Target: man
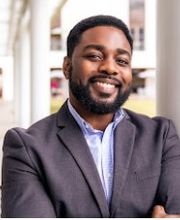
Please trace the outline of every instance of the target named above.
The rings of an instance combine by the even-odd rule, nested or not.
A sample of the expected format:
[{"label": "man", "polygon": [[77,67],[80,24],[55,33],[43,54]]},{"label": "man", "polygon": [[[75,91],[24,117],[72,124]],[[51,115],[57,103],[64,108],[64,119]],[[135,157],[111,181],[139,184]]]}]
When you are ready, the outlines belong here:
[{"label": "man", "polygon": [[145,116],[120,108],[130,94],[132,81],[131,62],[133,43],[128,29],[122,21],[114,17],[108,16],[95,16],[83,20],[72,29],[67,40],[67,56],[64,60],[63,69],[65,76],[69,81],[69,99],[57,113],[34,124],[29,129],[15,128],[10,130],[6,135],[4,142],[2,196],[2,217],[152,217],[179,217],[180,209],[180,142],[172,122],[164,118],[158,117],[151,119]]}]

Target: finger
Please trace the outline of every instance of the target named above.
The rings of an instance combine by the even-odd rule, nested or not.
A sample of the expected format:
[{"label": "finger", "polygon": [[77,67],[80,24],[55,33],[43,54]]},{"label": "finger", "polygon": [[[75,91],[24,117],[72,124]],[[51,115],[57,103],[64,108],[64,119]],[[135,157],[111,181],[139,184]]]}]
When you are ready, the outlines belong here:
[{"label": "finger", "polygon": [[152,217],[153,218],[164,218],[166,215],[166,213],[163,206],[159,205],[157,205],[153,208]]},{"label": "finger", "polygon": [[164,207],[160,205],[156,205],[153,209],[152,216],[152,218],[180,218],[180,215],[176,214],[167,214],[165,211]]}]

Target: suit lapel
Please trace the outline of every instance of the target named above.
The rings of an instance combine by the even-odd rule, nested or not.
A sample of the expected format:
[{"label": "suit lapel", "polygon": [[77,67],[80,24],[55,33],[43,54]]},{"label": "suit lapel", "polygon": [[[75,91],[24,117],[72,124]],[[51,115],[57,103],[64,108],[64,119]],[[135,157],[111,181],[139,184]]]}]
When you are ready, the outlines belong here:
[{"label": "suit lapel", "polygon": [[106,200],[104,192],[99,175],[94,162],[88,146],[79,127],[72,116],[69,112],[66,103],[61,109],[59,113],[58,114],[58,124],[61,128],[59,132],[58,133],[59,138],[63,141],[64,144],[68,149],[77,163],[84,175],[90,187],[100,209],[101,213],[103,217],[109,217],[109,211]]},{"label": "suit lapel", "polygon": [[113,217],[113,213],[119,205],[119,198],[121,195],[123,187],[124,186],[130,163],[133,150],[135,135],[135,128],[131,122],[128,120],[129,116],[126,115],[124,119],[120,122],[116,129],[115,134],[115,140],[114,153],[115,157],[114,164],[114,178],[113,187],[112,198],[110,208]]}]

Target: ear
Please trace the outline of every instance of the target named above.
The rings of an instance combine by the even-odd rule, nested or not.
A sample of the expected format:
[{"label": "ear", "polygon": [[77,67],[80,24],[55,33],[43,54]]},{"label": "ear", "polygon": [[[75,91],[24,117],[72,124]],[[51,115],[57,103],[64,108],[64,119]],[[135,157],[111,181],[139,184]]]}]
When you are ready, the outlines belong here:
[{"label": "ear", "polygon": [[71,72],[71,59],[70,58],[66,56],[65,58],[64,56],[63,67],[63,72],[66,79],[69,79]]}]

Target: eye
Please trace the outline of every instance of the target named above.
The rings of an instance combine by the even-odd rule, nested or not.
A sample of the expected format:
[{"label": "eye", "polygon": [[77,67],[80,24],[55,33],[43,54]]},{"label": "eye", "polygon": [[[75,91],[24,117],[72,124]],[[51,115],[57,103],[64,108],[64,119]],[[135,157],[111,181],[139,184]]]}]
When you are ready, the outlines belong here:
[{"label": "eye", "polygon": [[125,66],[127,66],[129,63],[130,62],[124,59],[120,58],[116,60],[117,64]]},{"label": "eye", "polygon": [[103,59],[102,55],[98,54],[88,54],[84,56],[86,58],[92,61],[99,61]]}]

